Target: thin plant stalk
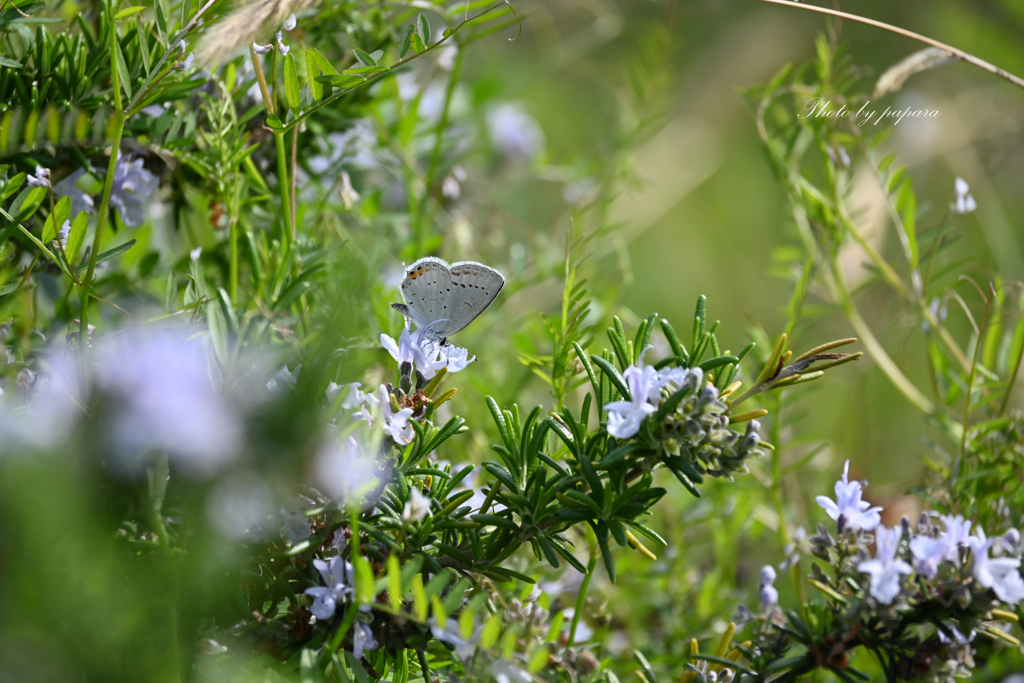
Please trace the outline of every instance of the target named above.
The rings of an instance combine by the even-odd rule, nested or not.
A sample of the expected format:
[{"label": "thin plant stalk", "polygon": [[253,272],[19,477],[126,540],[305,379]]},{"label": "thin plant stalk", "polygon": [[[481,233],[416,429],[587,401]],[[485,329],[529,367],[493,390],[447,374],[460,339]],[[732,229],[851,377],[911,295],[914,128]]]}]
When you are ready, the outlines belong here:
[{"label": "thin plant stalk", "polygon": [[[92,287],[99,250],[102,244],[103,235],[108,217],[112,189],[119,153],[119,149],[124,127],[125,117],[122,108],[121,86],[118,68],[111,68],[111,81],[114,100],[113,125],[113,133],[110,143],[111,152],[106,176],[104,180],[101,201],[98,213],[97,226],[94,236],[86,274],[82,281],[79,338],[79,348],[81,355],[81,366],[83,390],[88,389],[88,376],[86,356],[88,346],[89,306],[90,288]],[[118,46],[116,24],[111,16],[110,27],[111,54],[116,55]]]},{"label": "thin plant stalk", "polygon": [[941,49],[971,64],[1011,82],[1019,87],[1024,88],[1024,80],[1010,73],[972,55],[949,45],[920,34],[899,27],[856,15],[827,8],[810,5],[796,3],[791,0],[757,0],[763,2],[815,12],[853,21],[889,31],[924,43]]},{"label": "thin plant stalk", "polygon": [[587,524],[585,531],[589,548],[589,557],[586,574],[583,579],[577,598],[571,623],[566,646],[566,652],[572,647],[583,610],[589,586],[596,567],[599,555],[594,531]]},{"label": "thin plant stalk", "polygon": [[428,207],[435,182],[449,116],[451,102],[461,71],[465,51],[460,49],[457,53],[446,90],[442,111],[436,127],[434,146],[431,155],[425,180],[425,184],[417,213],[417,234],[420,250],[424,250],[430,219]]}]

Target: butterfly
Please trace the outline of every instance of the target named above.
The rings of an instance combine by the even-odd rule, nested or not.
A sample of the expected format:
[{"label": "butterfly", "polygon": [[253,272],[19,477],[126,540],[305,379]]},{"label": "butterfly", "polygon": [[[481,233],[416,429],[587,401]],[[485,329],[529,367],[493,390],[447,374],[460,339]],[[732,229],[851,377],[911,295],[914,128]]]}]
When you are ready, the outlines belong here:
[{"label": "butterfly", "polygon": [[393,303],[392,307],[424,329],[427,338],[445,344],[448,337],[465,328],[489,306],[505,284],[505,279],[499,271],[483,264],[471,261],[462,261],[450,265],[441,258],[425,256],[406,268],[406,276],[400,288],[404,304]]}]

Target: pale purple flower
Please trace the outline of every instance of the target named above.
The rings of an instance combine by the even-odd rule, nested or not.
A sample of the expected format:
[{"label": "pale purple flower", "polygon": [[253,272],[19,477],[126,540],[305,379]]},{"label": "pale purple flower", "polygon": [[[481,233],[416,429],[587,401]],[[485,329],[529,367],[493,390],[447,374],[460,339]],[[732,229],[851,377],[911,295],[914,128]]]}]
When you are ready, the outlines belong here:
[{"label": "pale purple flower", "polygon": [[905,562],[896,558],[902,533],[899,527],[891,528],[879,525],[875,530],[876,546],[876,558],[858,563],[857,570],[862,573],[870,574],[871,582],[869,591],[872,596],[882,604],[890,604],[900,591],[900,576],[910,574],[913,569]]},{"label": "pale purple flower", "polygon": [[398,363],[401,372],[406,373],[405,363],[411,364],[408,370],[416,369],[427,379],[432,378],[440,368],[445,366],[445,362],[437,360],[441,350],[440,345],[426,337],[427,328],[419,328],[412,331],[408,320],[397,343],[394,339],[385,334],[381,334],[380,340],[382,345]]},{"label": "pale purple flower", "polygon": [[266,537],[264,525],[280,528],[275,513],[276,504],[273,493],[264,481],[254,474],[242,472],[220,481],[209,493],[206,500],[206,512],[210,522],[223,536],[234,539],[254,541]]},{"label": "pale purple flower", "polygon": [[503,156],[511,160],[531,160],[539,154],[545,145],[545,137],[537,121],[518,104],[507,102],[493,107],[488,112],[486,116],[489,134],[494,145]]},{"label": "pale purple flower", "polygon": [[[346,385],[348,388],[348,392],[341,405],[342,408],[350,410],[360,406],[367,400],[368,395],[360,390],[361,383],[355,382]],[[328,390],[335,392],[328,397],[332,400],[340,390],[340,387],[332,382]]]},{"label": "pale purple flower", "polygon": [[64,223],[58,234],[58,239],[60,244],[63,249],[67,249],[67,241],[69,236],[71,225],[71,221],[66,219]]},{"label": "pale purple flower", "polygon": [[35,168],[35,175],[29,174],[27,175],[26,180],[29,186],[34,187],[51,187],[50,174],[50,170],[37,165]]},{"label": "pale purple flower", "polygon": [[297,23],[296,15],[292,12],[285,20],[282,27],[283,31],[291,31],[296,27]]},{"label": "pale purple flower", "polygon": [[968,184],[964,179],[957,177],[955,181],[955,191],[953,205],[953,212],[959,214],[966,214],[975,211],[977,207],[975,200],[970,193]]},{"label": "pale purple flower", "polygon": [[255,53],[259,55],[264,55],[269,53],[273,48],[273,44],[260,45],[254,42],[252,45],[252,48]]},{"label": "pale purple flower", "polygon": [[193,263],[197,263],[200,259],[203,249],[201,246],[195,248],[190,251],[190,261]]},{"label": "pale purple flower", "polygon": [[356,622],[353,626],[353,654],[356,659],[362,658],[364,650],[371,650],[376,649],[379,645],[375,640],[369,625],[361,622]]},{"label": "pale purple flower", "polygon": [[417,488],[410,488],[410,496],[408,502],[405,504],[402,516],[403,520],[408,521],[419,521],[425,518],[430,511],[431,502],[431,498],[425,495]]},{"label": "pale purple flower", "polygon": [[[945,622],[943,625],[944,628],[937,628],[937,634],[940,641],[944,644],[954,642],[961,645],[969,643],[973,641],[976,635],[976,631],[972,629],[966,637],[959,630],[956,625],[951,622]],[[950,635],[948,637],[944,631],[949,631]]]},{"label": "pale purple flower", "polygon": [[119,157],[115,167],[110,199],[110,204],[118,210],[126,227],[137,227],[143,224],[145,218],[144,210],[149,198],[159,187],[159,178],[144,168],[144,159],[130,156],[125,158]]},{"label": "pale purple flower", "polygon": [[289,371],[286,365],[284,366],[265,384],[267,392],[290,391],[295,388],[302,365],[300,364],[293,370]]},{"label": "pale purple flower", "polygon": [[496,683],[532,683],[533,679],[531,675],[525,670],[515,665],[511,662],[505,659],[499,657],[494,660],[490,667],[490,674],[495,677]]},{"label": "pale purple flower", "polygon": [[288,54],[290,50],[290,47],[284,44],[283,41],[282,32],[278,31],[276,35],[277,44],[277,48],[281,55],[284,56]]},{"label": "pale purple flower", "polygon": [[773,584],[777,577],[775,569],[770,565],[765,565],[762,569],[760,575],[759,595],[762,611],[765,611],[774,607],[778,604],[778,592]]},{"label": "pale purple flower", "polygon": [[57,183],[53,187],[53,192],[56,197],[62,197],[67,196],[71,198],[71,204],[70,215],[77,216],[79,212],[84,211],[91,214],[94,210],[94,202],[93,197],[77,187],[76,183],[86,172],[84,168],[79,168],[73,173]]},{"label": "pale purple flower", "polygon": [[180,65],[181,70],[185,70],[189,69],[193,65],[195,57],[194,53],[189,53],[186,58]]},{"label": "pale purple flower", "polygon": [[439,640],[454,646],[456,655],[459,659],[464,661],[473,656],[477,649],[477,643],[481,630],[481,626],[475,626],[473,635],[468,639],[462,637],[461,630],[457,619],[447,618],[444,628],[440,627],[432,615],[429,619],[432,635]]},{"label": "pale purple flower", "polygon": [[294,544],[299,542],[309,537],[311,533],[311,528],[309,518],[302,512],[290,512],[286,509],[282,509],[281,515],[284,529],[284,534],[288,541]]},{"label": "pale purple flower", "polygon": [[949,554],[947,558],[954,561],[958,560],[958,552],[959,548],[968,546],[970,542],[970,537],[971,521],[965,519],[960,515],[940,515],[940,518],[945,525],[946,529],[941,538],[946,541],[949,546]]},{"label": "pale purple flower", "polygon": [[[67,439],[77,423],[77,417],[83,412],[74,399],[79,395],[78,379],[80,370],[76,365],[65,361],[62,356],[56,354],[43,359],[48,368],[32,384],[31,392],[12,391],[7,401],[0,400],[0,455],[10,454],[22,449],[47,450],[57,448]],[[2,342],[10,326],[4,323],[0,328],[0,363],[13,362],[8,349],[4,349]],[[27,400],[19,400],[23,395]],[[21,388],[16,381],[14,386]]]},{"label": "pale purple flower", "polygon": [[631,398],[627,401],[618,401],[607,404],[603,407],[608,413],[607,432],[618,439],[630,438],[637,433],[644,418],[657,410],[657,405],[661,399],[661,388],[671,383],[680,386],[692,375],[697,378],[696,384],[700,386],[703,375],[699,369],[687,370],[680,368],[666,368],[660,372],[651,366],[645,366],[641,357],[635,365],[628,366],[622,374],[627,383]]},{"label": "pale purple flower", "polygon": [[409,419],[414,411],[410,408],[404,408],[392,413],[391,396],[386,385],[381,385],[379,392],[379,399],[384,432],[392,437],[396,443],[403,446],[412,443],[415,435],[413,427],[409,423]]},{"label": "pale purple flower", "polygon": [[458,372],[464,369],[471,363],[475,361],[476,357],[469,358],[467,349],[449,344],[441,348],[437,363],[446,368],[448,373],[453,373]]},{"label": "pale purple flower", "polygon": [[873,530],[880,522],[880,507],[871,507],[869,503],[862,500],[862,483],[857,481],[849,482],[848,477],[849,462],[847,459],[841,480],[837,481],[835,485],[836,500],[833,501],[826,496],[817,496],[816,500],[829,516],[839,523],[840,530],[847,529],[859,529],[867,531]]},{"label": "pale purple flower", "polygon": [[344,441],[329,440],[322,446],[314,461],[314,473],[317,481],[323,489],[332,499],[345,504],[356,503],[364,496],[376,492],[386,473],[377,458],[360,444],[353,435]]},{"label": "pale purple flower", "polygon": [[1021,560],[1017,558],[989,558],[989,551],[995,540],[987,539],[983,530],[978,528],[975,536],[970,537],[969,541],[972,551],[972,563],[973,575],[980,585],[993,590],[998,598],[1004,602],[1015,605],[1024,598],[1024,584],[1019,571]]},{"label": "pale purple flower", "polygon": [[97,354],[96,378],[98,387],[109,400],[105,412],[112,424],[109,431],[123,457],[133,459],[142,451],[149,449],[164,450],[181,465],[197,474],[211,474],[234,460],[240,449],[243,433],[240,417],[218,392],[210,378],[208,355],[199,341],[188,342],[179,334],[120,335],[101,347]]},{"label": "pale purple flower", "polygon": [[936,575],[939,564],[948,559],[950,544],[944,539],[935,539],[927,536],[919,535],[910,540],[910,549],[915,559],[914,568],[919,573],[930,579]]},{"label": "pale purple flower", "polygon": [[310,595],[315,598],[310,610],[319,621],[326,621],[334,615],[338,603],[354,593],[355,577],[354,565],[338,556],[334,556],[327,562],[314,558],[313,563],[320,574],[324,586],[311,587],[305,590],[305,594]]}]

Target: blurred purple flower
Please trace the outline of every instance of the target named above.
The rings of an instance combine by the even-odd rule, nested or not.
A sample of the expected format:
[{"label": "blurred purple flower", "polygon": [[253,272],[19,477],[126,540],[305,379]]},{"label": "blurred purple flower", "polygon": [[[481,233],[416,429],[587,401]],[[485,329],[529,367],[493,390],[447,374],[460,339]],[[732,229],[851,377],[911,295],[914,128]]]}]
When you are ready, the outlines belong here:
[{"label": "blurred purple flower", "polygon": [[316,480],[333,500],[345,504],[357,504],[362,497],[375,493],[383,480],[385,473],[381,463],[360,444],[353,435],[343,442],[330,440],[322,447],[315,460],[314,466]]},{"label": "blurred purple flower", "polygon": [[76,186],[77,181],[86,173],[85,169],[80,168],[53,186],[53,192],[56,197],[62,197],[67,196],[71,198],[71,204],[70,215],[77,216],[80,211],[85,211],[91,214],[94,210],[94,201],[91,195],[88,194]]},{"label": "blurred purple flower", "polygon": [[100,348],[97,354],[96,382],[98,387],[111,402],[109,414],[115,443],[125,457],[133,458],[140,452],[151,448],[165,450],[179,464],[196,474],[211,474],[233,461],[238,453],[243,435],[241,421],[235,410],[218,394],[210,378],[207,353],[199,342],[187,342],[170,333],[119,336]]},{"label": "blurred purple flower", "polygon": [[361,622],[356,622],[353,626],[353,655],[357,660],[362,658],[364,650],[371,650],[376,649],[379,645],[375,640],[369,625]]},{"label": "blurred purple flower", "polygon": [[137,227],[144,223],[145,215],[144,210],[148,199],[159,187],[159,178],[144,168],[144,159],[130,156],[125,158],[119,157],[115,167],[110,200],[110,204],[118,210],[126,226]]},{"label": "blurred purple flower", "polygon": [[531,160],[541,152],[545,143],[545,137],[538,123],[519,104],[507,102],[497,105],[489,110],[486,117],[490,137],[494,145],[503,156],[511,160]]}]

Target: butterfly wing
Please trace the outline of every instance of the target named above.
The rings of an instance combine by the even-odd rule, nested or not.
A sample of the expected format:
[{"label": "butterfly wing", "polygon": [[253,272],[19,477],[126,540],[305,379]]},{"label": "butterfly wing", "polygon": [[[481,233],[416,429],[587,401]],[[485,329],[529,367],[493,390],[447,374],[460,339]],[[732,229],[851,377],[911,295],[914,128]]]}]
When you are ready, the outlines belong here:
[{"label": "butterfly wing", "polygon": [[406,305],[392,304],[392,306],[410,318],[419,327],[431,327],[432,336],[442,337],[447,336],[451,317],[453,285],[449,265],[444,260],[434,257],[426,257],[416,261],[406,269],[406,276],[401,286],[401,293]]},{"label": "butterfly wing", "polygon": [[438,333],[448,337],[465,328],[489,306],[505,284],[505,278],[496,270],[479,262],[463,261],[450,266],[452,293],[451,302],[449,306],[451,322],[437,328]]}]

